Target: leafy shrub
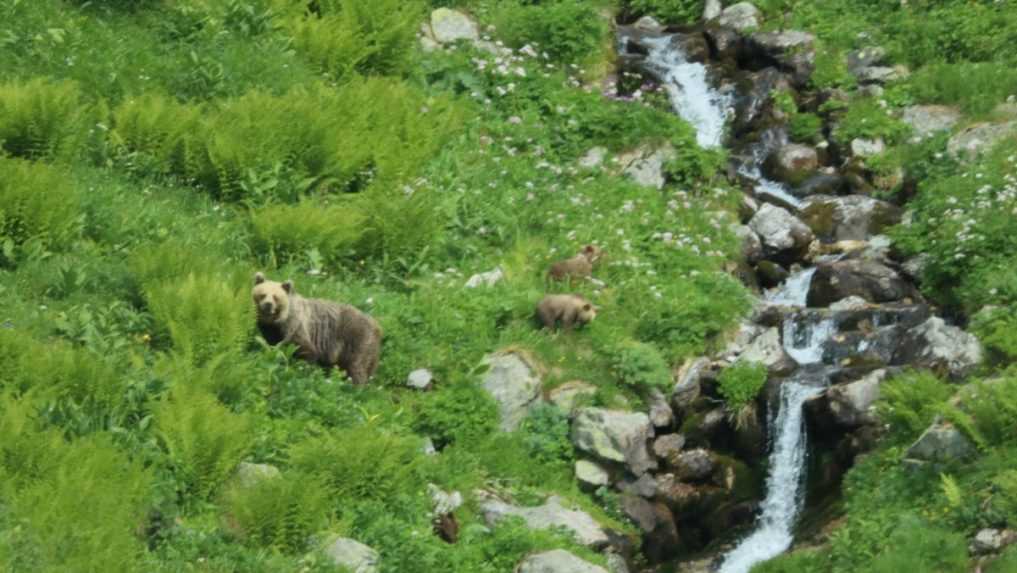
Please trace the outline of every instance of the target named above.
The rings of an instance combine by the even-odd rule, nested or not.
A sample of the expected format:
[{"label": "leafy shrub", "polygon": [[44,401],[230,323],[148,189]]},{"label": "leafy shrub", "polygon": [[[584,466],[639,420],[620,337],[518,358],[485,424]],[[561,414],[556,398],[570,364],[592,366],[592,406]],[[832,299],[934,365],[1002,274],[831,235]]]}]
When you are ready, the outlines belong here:
[{"label": "leafy shrub", "polygon": [[622,346],[615,354],[613,360],[613,368],[614,372],[621,382],[632,387],[643,391],[653,389],[666,390],[672,382],[671,372],[667,362],[661,354],[654,346],[644,343],[632,342]]},{"label": "leafy shrub", "polygon": [[880,399],[877,403],[877,410],[882,419],[889,424],[892,432],[903,440],[913,439],[926,429],[936,415],[942,411],[943,406],[953,393],[949,385],[929,372],[909,372],[885,382],[881,387]]},{"label": "leafy shrub", "polygon": [[822,137],[822,133],[823,121],[818,115],[810,113],[796,113],[791,119],[789,123],[790,133],[791,138],[795,141],[807,143],[812,143]]},{"label": "leafy shrub", "polygon": [[19,82],[0,84],[0,149],[11,155],[32,159],[57,157],[73,152],[80,141],[85,124],[87,113],[79,88],[72,82],[57,83],[45,79],[37,78],[24,83]]},{"label": "leafy shrub", "polygon": [[385,75],[397,75],[407,70],[416,40],[416,33],[423,14],[423,4],[417,0],[378,0],[370,2],[355,0],[325,0],[319,2],[321,17],[300,18],[291,21],[288,26],[296,47],[307,59],[338,80],[353,73]]},{"label": "leafy shrub", "polygon": [[973,390],[965,393],[962,405],[963,410],[970,414],[979,435],[992,445],[1001,445],[1010,443],[1017,438],[1017,378],[1009,376],[989,382],[983,382],[976,384]]},{"label": "leafy shrub", "polygon": [[155,408],[155,428],[161,444],[165,450],[171,467],[183,493],[198,499],[207,499],[230,475],[252,446],[252,421],[246,416],[232,413],[216,401],[214,397],[202,389],[179,383]]},{"label": "leafy shrub", "polygon": [[522,3],[510,3],[497,14],[496,21],[500,34],[509,45],[519,48],[526,44],[533,44],[537,50],[546,52],[555,60],[566,63],[577,63],[588,59],[601,50],[607,31],[607,26],[593,5],[575,0],[554,0],[550,2],[530,5]]},{"label": "leafy shrub", "polygon": [[260,480],[249,486],[238,484],[229,488],[224,497],[226,516],[228,527],[247,543],[256,547],[266,547],[288,553],[298,553],[306,551],[311,536],[325,528],[328,522],[328,491],[319,480],[300,474],[288,474],[282,476]]},{"label": "leafy shrub", "polygon": [[[983,345],[997,363],[1008,364],[1017,359],[1017,305],[986,309],[975,316],[970,329],[976,334]],[[1013,272],[1000,271],[1001,275],[1005,276]]]},{"label": "leafy shrub", "polygon": [[668,24],[684,24],[696,22],[703,13],[704,0],[627,0],[627,8],[635,15],[650,15]]},{"label": "leafy shrub", "polygon": [[520,427],[524,441],[529,449],[533,458],[544,463],[571,463],[575,458],[573,446],[569,436],[569,420],[567,414],[563,412],[556,406],[549,404],[541,404],[532,409]]},{"label": "leafy shrub", "polygon": [[123,101],[112,113],[113,127],[109,135],[109,140],[115,151],[138,164],[138,168],[149,168],[166,173],[186,173],[198,150],[201,139],[199,133],[202,107],[194,105],[182,104],[165,95],[154,93]]},{"label": "leafy shrub", "polygon": [[882,138],[886,143],[891,145],[901,142],[910,133],[910,128],[903,122],[890,116],[885,109],[874,100],[859,100],[852,103],[834,130],[833,135],[841,143],[848,144],[854,139],[858,138],[867,139],[875,139]]},{"label": "leafy shrub", "polygon": [[758,363],[743,361],[739,361],[721,371],[718,380],[718,391],[725,400],[732,411],[736,411],[755,400],[767,382],[767,371],[765,366]]},{"label": "leafy shrub", "polygon": [[906,89],[919,102],[953,105],[959,105],[964,111],[974,114],[985,114],[1012,94],[1017,93],[1017,71],[1011,66],[1002,62],[962,63],[948,63],[934,62],[920,68],[910,77]]},{"label": "leafy shrub", "polygon": [[290,452],[292,466],[307,475],[322,479],[332,495],[343,501],[355,501],[370,500],[391,501],[399,493],[414,490],[421,485],[416,478],[417,467],[423,455],[419,439],[392,434],[370,424],[339,431],[295,445]]},{"label": "leafy shrub", "polygon": [[252,212],[251,220],[258,250],[287,260],[306,255],[310,251],[317,251],[325,260],[336,260],[349,254],[365,232],[366,217],[354,203],[325,205],[309,200],[293,205],[269,205]]},{"label": "leafy shrub", "polygon": [[167,332],[176,352],[197,364],[202,364],[214,356],[238,350],[246,341],[253,327],[253,307],[246,289],[234,289],[221,275],[196,275],[192,273],[184,277],[160,282],[146,288],[145,292],[150,310],[158,326]]},{"label": "leafy shrub", "polygon": [[0,264],[13,264],[27,253],[40,254],[48,250],[66,247],[79,231],[78,222],[79,207],[77,193],[65,174],[52,167],[20,160],[0,158]]},{"label": "leafy shrub", "polygon": [[924,571],[935,571],[945,573],[968,571],[966,540],[961,533],[953,530],[933,526],[914,516],[904,516],[888,542],[887,547],[873,560],[870,570],[876,573],[886,573],[897,572],[911,568]]},{"label": "leafy shrub", "polygon": [[436,448],[441,449],[452,443],[473,442],[491,433],[497,426],[498,413],[497,406],[489,395],[474,384],[458,383],[427,394],[417,403],[415,410],[414,431],[431,438]]}]

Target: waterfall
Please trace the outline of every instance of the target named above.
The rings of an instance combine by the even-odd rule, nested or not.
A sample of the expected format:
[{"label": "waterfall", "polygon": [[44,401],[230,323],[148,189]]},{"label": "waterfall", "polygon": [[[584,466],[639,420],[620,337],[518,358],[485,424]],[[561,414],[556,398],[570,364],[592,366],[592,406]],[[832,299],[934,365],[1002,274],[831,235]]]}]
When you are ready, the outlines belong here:
[{"label": "waterfall", "polygon": [[822,318],[817,321],[808,316],[790,316],[783,322],[783,346],[786,352],[801,366],[822,363],[824,344],[836,333],[836,326],[833,320],[829,318]]},{"label": "waterfall", "polygon": [[708,70],[703,64],[687,61],[685,55],[674,44],[670,35],[656,38],[647,38],[642,41],[649,50],[647,62],[661,81],[668,94],[673,109],[695,128],[699,145],[706,148],[719,147],[722,142],[730,104],[730,99],[711,86],[707,78]]},{"label": "waterfall", "polygon": [[773,304],[791,306],[807,306],[807,298],[812,279],[816,271],[815,266],[798,272],[786,279],[783,285],[770,291],[767,297],[767,301]]},{"label": "waterfall", "polygon": [[792,530],[803,501],[803,483],[806,449],[806,436],[803,420],[803,405],[806,400],[822,391],[822,386],[796,380],[787,380],[781,387],[778,415],[770,423],[771,435],[775,436],[770,457],[770,471],[767,481],[767,493],[756,529],[726,556],[720,569],[720,573],[747,573],[753,565],[777,556],[789,548],[793,540]]}]

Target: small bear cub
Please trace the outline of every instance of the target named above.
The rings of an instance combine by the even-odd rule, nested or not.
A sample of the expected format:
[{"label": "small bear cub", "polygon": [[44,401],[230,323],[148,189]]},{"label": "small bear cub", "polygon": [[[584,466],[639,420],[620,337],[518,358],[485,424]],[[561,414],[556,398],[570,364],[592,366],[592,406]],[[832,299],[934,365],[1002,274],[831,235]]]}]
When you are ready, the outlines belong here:
[{"label": "small bear cub", "polygon": [[582,296],[571,294],[554,294],[545,296],[538,304],[536,311],[537,317],[543,327],[552,330],[556,329],[560,325],[563,330],[569,331],[577,325],[584,325],[590,323],[596,316],[596,308]]},{"label": "small bear cub", "polygon": [[319,299],[304,298],[296,293],[292,281],[278,282],[267,280],[262,272],[255,274],[252,295],[257,311],[257,322],[260,331],[269,344],[292,343],[298,347],[297,355],[303,359],[329,368],[338,366],[348,375],[354,384],[365,384],[373,374],[378,364],[383,332],[376,320],[352,306]]},{"label": "small bear cub", "polygon": [[582,279],[589,278],[592,274],[593,266],[599,260],[602,255],[602,250],[598,247],[594,245],[586,245],[580,252],[573,257],[568,259],[556,262],[551,266],[547,274],[547,278],[551,281],[562,281],[567,280],[571,283],[575,279]]}]

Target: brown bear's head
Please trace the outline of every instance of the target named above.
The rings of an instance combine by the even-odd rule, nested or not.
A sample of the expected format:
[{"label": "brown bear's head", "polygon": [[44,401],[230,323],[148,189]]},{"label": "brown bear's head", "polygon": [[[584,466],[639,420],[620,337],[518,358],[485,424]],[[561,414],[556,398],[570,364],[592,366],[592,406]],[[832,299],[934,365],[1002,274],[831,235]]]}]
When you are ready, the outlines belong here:
[{"label": "brown bear's head", "polygon": [[603,253],[602,249],[595,245],[590,244],[585,246],[580,252],[579,255],[583,257],[592,264],[598,261],[601,257]]},{"label": "brown bear's head", "polygon": [[593,321],[597,314],[597,309],[588,301],[584,297],[576,296],[576,301],[580,306],[577,318],[577,322],[581,324],[587,324]]},{"label": "brown bear's head", "polygon": [[290,305],[290,295],[294,294],[292,281],[279,282],[267,280],[263,273],[257,272],[254,278],[254,285],[252,293],[258,316],[258,321],[264,323],[282,323],[288,318]]}]

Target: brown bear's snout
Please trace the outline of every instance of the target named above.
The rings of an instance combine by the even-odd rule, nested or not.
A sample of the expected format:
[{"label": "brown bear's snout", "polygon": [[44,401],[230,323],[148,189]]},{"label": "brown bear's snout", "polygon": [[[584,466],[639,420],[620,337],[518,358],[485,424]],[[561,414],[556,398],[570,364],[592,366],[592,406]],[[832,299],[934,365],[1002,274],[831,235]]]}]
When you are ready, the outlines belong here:
[{"label": "brown bear's snout", "polygon": [[264,315],[273,315],[275,310],[274,305],[271,301],[265,301],[260,304],[259,308],[260,312]]}]

